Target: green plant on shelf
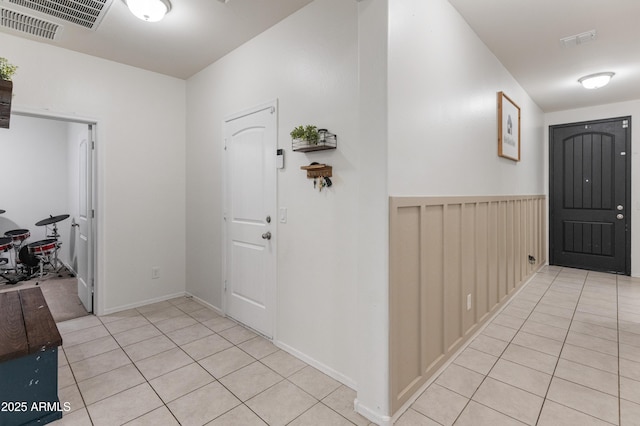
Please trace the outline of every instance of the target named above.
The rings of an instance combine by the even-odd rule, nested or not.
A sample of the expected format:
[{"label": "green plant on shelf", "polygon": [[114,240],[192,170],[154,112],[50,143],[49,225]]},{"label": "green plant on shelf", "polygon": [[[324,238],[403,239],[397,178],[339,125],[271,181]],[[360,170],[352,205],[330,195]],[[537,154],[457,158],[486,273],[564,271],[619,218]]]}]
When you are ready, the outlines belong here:
[{"label": "green plant on shelf", "polygon": [[3,80],[11,81],[12,77],[16,71],[18,67],[14,65],[10,64],[6,58],[0,57],[0,79]]},{"label": "green plant on shelf", "polygon": [[306,126],[300,126],[296,127],[292,130],[290,134],[292,139],[296,139],[303,140],[310,144],[318,144],[319,135],[317,127],[312,125],[308,125]]}]

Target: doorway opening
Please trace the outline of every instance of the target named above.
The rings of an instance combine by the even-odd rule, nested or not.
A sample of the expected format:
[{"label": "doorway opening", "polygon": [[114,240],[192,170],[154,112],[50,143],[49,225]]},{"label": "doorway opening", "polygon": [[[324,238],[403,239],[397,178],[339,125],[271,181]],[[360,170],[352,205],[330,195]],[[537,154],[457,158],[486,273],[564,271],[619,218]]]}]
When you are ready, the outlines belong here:
[{"label": "doorway opening", "polygon": [[550,154],[549,165],[550,180],[549,196],[550,264],[599,271],[631,275],[631,153],[630,148],[631,116],[593,121],[550,126],[549,132]]},{"label": "doorway opening", "polygon": [[4,170],[6,179],[4,184],[0,220],[0,236],[19,234],[9,242],[6,250],[0,252],[0,257],[5,259],[0,266],[0,291],[12,291],[31,286],[40,286],[55,320],[60,322],[93,312],[95,256],[94,194],[95,144],[96,123],[88,120],[13,111],[11,119],[11,128],[2,131],[2,149],[8,161]]}]

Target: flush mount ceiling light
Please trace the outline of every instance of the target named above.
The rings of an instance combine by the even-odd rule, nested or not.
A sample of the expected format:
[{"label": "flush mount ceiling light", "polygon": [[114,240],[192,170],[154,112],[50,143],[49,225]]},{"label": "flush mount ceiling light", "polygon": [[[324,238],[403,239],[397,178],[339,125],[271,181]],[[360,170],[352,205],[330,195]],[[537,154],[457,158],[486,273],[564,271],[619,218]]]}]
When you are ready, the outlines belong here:
[{"label": "flush mount ceiling light", "polygon": [[611,72],[602,72],[581,77],[578,81],[584,88],[589,89],[595,89],[600,88],[607,85],[615,73]]},{"label": "flush mount ceiling light", "polygon": [[123,0],[128,7],[132,14],[142,20],[150,22],[156,22],[161,20],[171,9],[171,3],[167,0]]}]

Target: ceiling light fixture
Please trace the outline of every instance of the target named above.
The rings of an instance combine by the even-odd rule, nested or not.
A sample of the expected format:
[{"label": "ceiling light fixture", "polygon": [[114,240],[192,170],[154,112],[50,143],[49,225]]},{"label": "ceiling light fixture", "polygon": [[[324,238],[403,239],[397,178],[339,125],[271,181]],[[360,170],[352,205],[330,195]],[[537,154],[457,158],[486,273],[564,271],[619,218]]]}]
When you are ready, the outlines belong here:
[{"label": "ceiling light fixture", "polygon": [[614,72],[602,72],[598,73],[589,75],[579,78],[578,82],[581,83],[584,88],[589,89],[595,89],[600,88],[607,85],[611,79],[615,74]]},{"label": "ceiling light fixture", "polygon": [[156,22],[161,20],[171,9],[171,3],[167,0],[124,0],[132,14],[142,20],[149,22]]}]

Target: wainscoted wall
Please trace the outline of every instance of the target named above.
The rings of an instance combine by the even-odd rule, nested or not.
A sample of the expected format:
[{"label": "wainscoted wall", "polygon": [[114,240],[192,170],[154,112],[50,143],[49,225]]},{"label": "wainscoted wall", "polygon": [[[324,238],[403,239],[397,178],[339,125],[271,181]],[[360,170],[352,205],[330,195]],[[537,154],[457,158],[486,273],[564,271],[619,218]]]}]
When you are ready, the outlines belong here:
[{"label": "wainscoted wall", "polygon": [[522,283],[546,261],[546,200],[544,195],[528,196],[434,197],[390,197],[390,372],[392,413],[399,409],[430,377]]}]

